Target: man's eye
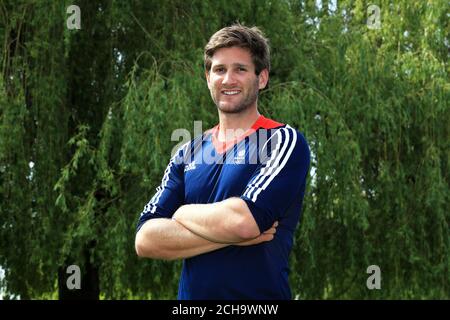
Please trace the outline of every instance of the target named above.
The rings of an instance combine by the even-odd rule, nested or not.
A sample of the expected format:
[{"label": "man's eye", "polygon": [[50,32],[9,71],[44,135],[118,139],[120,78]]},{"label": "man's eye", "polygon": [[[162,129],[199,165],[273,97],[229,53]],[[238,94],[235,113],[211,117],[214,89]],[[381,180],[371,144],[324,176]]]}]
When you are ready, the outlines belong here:
[{"label": "man's eye", "polygon": [[246,71],[246,69],[241,67],[240,66],[239,71]]},{"label": "man's eye", "polygon": [[221,73],[224,71],[224,68],[218,68],[217,67],[216,72]]}]

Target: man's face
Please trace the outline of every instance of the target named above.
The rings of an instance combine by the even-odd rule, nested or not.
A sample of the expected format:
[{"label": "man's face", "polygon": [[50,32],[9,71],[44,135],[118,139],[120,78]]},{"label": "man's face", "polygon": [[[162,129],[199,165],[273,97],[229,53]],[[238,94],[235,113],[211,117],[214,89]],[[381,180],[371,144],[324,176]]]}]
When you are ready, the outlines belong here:
[{"label": "man's face", "polygon": [[249,51],[245,49],[237,47],[231,47],[229,48],[222,48],[216,51],[213,56],[210,72],[206,72],[206,77],[213,101],[222,113],[239,113],[256,106],[258,91],[266,86],[268,79],[268,71],[263,69],[258,77],[255,73],[255,67]]}]

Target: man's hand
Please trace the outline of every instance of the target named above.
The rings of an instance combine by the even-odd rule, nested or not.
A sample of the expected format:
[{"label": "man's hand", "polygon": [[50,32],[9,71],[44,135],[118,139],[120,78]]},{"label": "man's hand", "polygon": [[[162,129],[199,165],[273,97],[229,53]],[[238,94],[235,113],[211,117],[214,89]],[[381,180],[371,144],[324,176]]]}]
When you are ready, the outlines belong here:
[{"label": "man's hand", "polygon": [[278,226],[278,221],[275,221],[271,228],[262,233],[257,237],[253,239],[238,243],[234,245],[241,246],[246,246],[255,245],[264,242],[271,241],[274,237],[275,232],[276,234],[276,229]]}]

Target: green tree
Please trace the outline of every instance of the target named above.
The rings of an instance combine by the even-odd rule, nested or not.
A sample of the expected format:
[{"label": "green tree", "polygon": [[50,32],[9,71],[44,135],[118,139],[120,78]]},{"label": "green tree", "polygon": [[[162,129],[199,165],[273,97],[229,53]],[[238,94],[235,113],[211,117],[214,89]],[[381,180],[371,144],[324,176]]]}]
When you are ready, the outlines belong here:
[{"label": "green tree", "polygon": [[[204,131],[216,124],[217,116],[204,79],[202,49],[213,32],[236,21],[261,27],[272,43],[272,68],[269,88],[260,94],[260,111],[265,115],[290,124],[304,133],[312,150],[312,164],[302,216],[291,258],[291,284],[295,297],[315,299],[386,299],[431,298],[448,299],[450,271],[449,200],[450,135],[448,10],[446,1],[375,1],[381,12],[380,29],[367,28],[369,2],[342,0],[335,7],[324,0],[319,7],[315,1],[152,1],[136,0],[66,1],[4,0],[0,5],[0,42],[2,46],[0,85],[0,265],[6,272],[0,285],[10,298],[175,298],[181,263],[138,259],[134,251],[134,233],[138,216],[159,183],[174,146],[180,142],[170,139],[175,128],[186,128],[193,134],[193,121],[202,119]],[[83,289],[75,293],[65,289],[66,266],[76,264],[82,269]],[[366,286],[368,265],[379,265],[382,275],[381,290],[369,290]],[[68,30],[66,25],[68,5],[79,5],[81,12],[81,30]]]}]

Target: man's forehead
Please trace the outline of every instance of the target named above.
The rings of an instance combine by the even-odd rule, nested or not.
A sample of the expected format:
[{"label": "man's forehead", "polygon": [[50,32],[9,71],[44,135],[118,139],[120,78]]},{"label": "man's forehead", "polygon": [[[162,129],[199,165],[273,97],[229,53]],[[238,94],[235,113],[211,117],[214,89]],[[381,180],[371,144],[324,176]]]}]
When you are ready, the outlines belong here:
[{"label": "man's forehead", "polygon": [[244,65],[248,66],[253,65],[253,62],[249,50],[237,47],[233,47],[229,48],[222,48],[217,50],[212,57],[212,65]]}]

